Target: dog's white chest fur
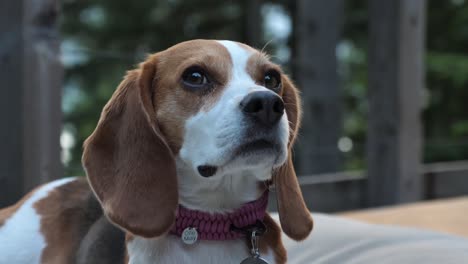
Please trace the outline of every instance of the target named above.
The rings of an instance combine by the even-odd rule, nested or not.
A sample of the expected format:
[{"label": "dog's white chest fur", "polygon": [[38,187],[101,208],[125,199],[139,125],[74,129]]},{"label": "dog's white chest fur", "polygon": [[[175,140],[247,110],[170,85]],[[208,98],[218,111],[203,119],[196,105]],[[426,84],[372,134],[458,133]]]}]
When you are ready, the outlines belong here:
[{"label": "dog's white chest fur", "polygon": [[[208,263],[238,264],[242,262],[245,258],[249,257],[247,243],[243,240],[209,241],[198,241],[192,245],[187,245],[183,243],[179,237],[171,235],[166,236],[153,239],[135,238],[127,244],[130,264],[190,263]],[[261,255],[270,263],[275,263],[273,254]]]}]

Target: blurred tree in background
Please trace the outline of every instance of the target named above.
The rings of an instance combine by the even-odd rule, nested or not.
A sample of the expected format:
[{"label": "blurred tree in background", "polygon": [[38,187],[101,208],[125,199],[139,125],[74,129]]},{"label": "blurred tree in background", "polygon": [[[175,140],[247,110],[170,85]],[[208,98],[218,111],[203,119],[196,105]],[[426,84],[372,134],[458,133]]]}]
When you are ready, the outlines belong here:
[{"label": "blurred tree in background", "polygon": [[[81,0],[64,0],[62,6],[61,28],[64,40],[62,46],[63,60],[66,67],[63,106],[65,118],[62,136],[63,158],[67,175],[84,175],[80,162],[83,140],[94,131],[101,110],[121,80],[127,70],[131,69],[149,53],[159,51],[179,42],[195,38],[229,39],[248,43],[254,33],[249,28],[259,28],[257,49],[268,43],[267,50],[274,55],[274,60],[290,69],[294,45],[291,31],[294,19],[294,1],[264,1],[259,11],[260,18],[252,21],[250,1],[183,0],[141,0],[137,2],[118,0],[85,1]],[[427,78],[426,109],[424,114],[425,130],[425,162],[448,160],[468,159],[468,108],[464,105],[468,100],[468,45],[468,31],[464,28],[468,21],[468,3],[462,0],[442,1],[430,0],[428,5],[427,38]],[[361,169],[365,167],[364,157],[366,133],[367,93],[367,35],[368,27],[367,0],[347,0],[342,39],[336,49],[339,65],[338,70],[344,92],[344,126],[343,139],[348,147],[343,149],[344,169]],[[256,21],[261,24],[260,28],[248,25]]]}]

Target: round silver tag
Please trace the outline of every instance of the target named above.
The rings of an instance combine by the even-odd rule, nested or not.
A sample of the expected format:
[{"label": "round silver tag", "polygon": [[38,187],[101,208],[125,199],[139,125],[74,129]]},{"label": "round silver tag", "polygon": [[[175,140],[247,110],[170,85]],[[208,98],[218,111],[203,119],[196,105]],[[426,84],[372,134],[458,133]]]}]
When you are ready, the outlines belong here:
[{"label": "round silver tag", "polygon": [[195,228],[189,227],[187,227],[182,233],[181,237],[183,242],[186,244],[193,244],[197,241],[198,237],[198,233]]}]

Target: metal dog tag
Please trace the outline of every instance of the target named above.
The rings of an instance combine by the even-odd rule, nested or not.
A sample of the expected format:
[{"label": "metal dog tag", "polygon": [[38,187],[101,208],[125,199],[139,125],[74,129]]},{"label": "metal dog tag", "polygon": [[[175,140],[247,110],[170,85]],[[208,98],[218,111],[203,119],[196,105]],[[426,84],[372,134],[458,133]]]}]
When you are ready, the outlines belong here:
[{"label": "metal dog tag", "polygon": [[253,257],[249,257],[241,262],[241,264],[268,264],[268,262],[259,256],[251,256]]},{"label": "metal dog tag", "polygon": [[266,260],[260,257],[260,253],[258,245],[258,241],[257,230],[253,230],[251,234],[251,256],[245,259],[240,263],[243,264],[269,264]]},{"label": "metal dog tag", "polygon": [[195,243],[197,241],[198,237],[198,233],[196,229],[191,227],[187,227],[182,233],[181,236],[182,241],[186,244],[190,245]]}]

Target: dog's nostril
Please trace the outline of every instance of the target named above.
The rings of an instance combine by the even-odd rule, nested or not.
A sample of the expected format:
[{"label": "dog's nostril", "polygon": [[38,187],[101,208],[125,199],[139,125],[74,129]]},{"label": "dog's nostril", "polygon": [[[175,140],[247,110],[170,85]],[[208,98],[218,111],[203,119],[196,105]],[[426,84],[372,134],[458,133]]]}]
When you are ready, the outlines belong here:
[{"label": "dog's nostril", "polygon": [[280,114],[283,114],[284,110],[284,102],[283,104],[282,100],[278,99],[273,105],[273,111]]},{"label": "dog's nostril", "polygon": [[261,99],[262,98],[252,98],[252,99],[246,102],[242,101],[241,103],[241,107],[244,112],[249,113],[255,113],[260,112],[263,108],[263,103]]}]

